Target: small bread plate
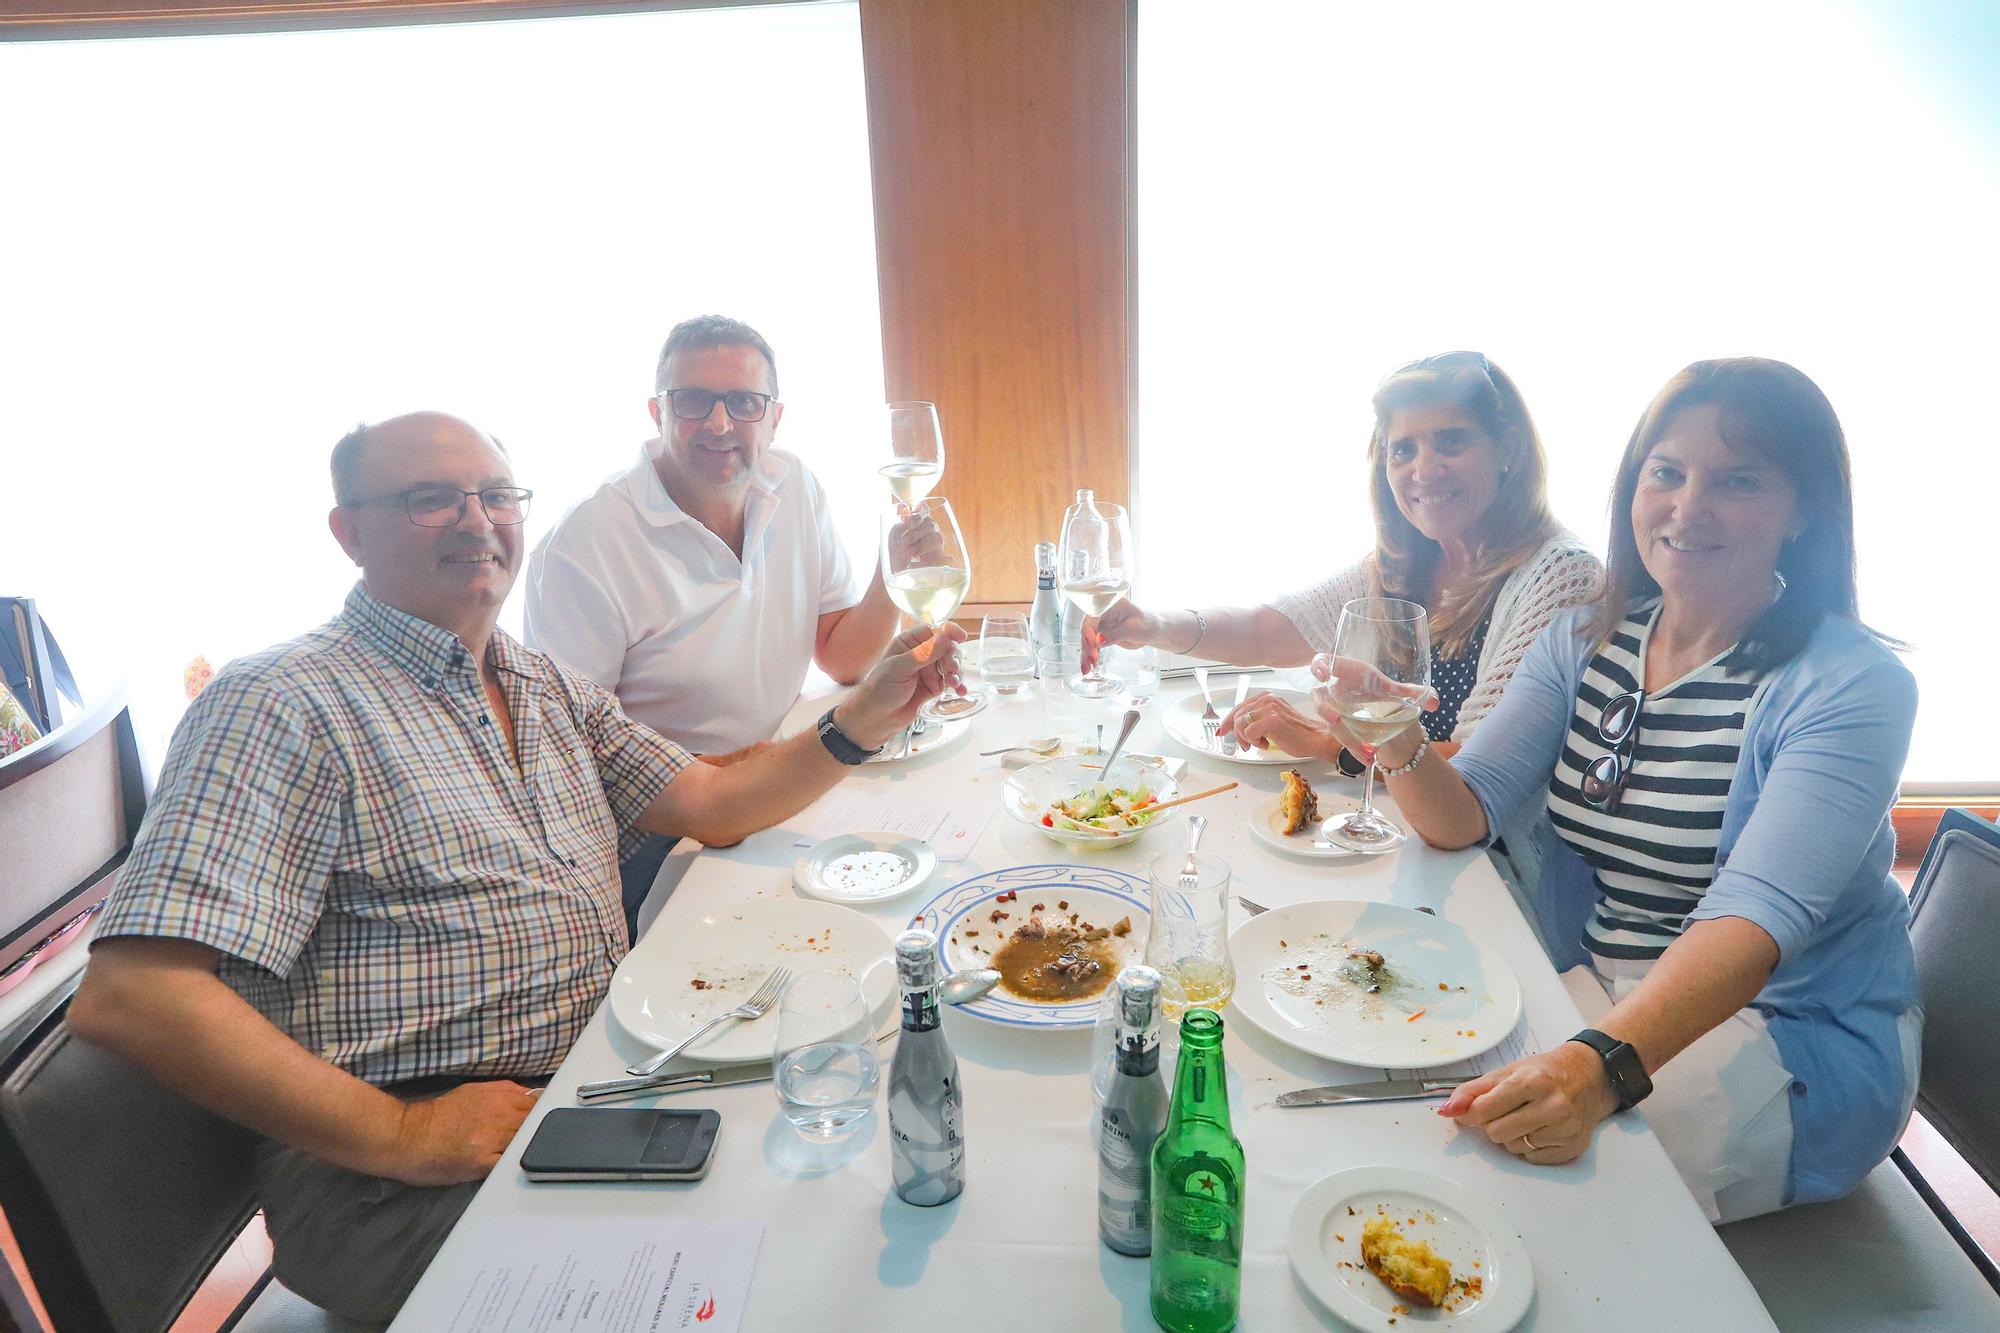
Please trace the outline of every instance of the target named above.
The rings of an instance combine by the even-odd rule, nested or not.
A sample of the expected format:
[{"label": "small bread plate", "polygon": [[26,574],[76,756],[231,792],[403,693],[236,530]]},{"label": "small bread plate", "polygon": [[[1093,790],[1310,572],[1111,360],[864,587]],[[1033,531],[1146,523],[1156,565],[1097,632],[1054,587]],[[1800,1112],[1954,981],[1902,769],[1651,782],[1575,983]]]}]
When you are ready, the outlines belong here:
[{"label": "small bread plate", "polygon": [[959,716],[943,722],[931,721],[924,731],[911,737],[906,754],[904,743],[905,733],[899,732],[892,736],[880,753],[864,761],[871,764],[890,763],[919,757],[944,747],[963,735],[971,726],[970,716]]},{"label": "small bread plate", "polygon": [[[1162,717],[1163,728],[1172,739],[1200,755],[1241,764],[1299,766],[1316,763],[1314,759],[1291,755],[1276,749],[1238,746],[1232,754],[1220,738],[1212,746],[1206,741],[1202,724],[1203,700],[1199,692],[1176,700],[1167,706]],[[1287,689],[1259,689],[1253,682],[1250,694],[1270,694],[1286,701],[1307,717],[1317,717],[1309,696],[1301,692]],[[1217,703],[1218,718],[1229,714],[1228,699]]]},{"label": "small bread plate", "polygon": [[1120,755],[1111,773],[1105,774],[1101,761],[1094,758],[1059,757],[1042,761],[1008,774],[1001,787],[1001,803],[1010,817],[1075,850],[1092,851],[1121,846],[1178,817],[1178,808],[1155,815],[1138,827],[1096,830],[1043,822],[1056,801],[1075,801],[1102,780],[1112,787],[1135,793],[1143,788],[1157,804],[1171,801],[1184,794],[1179,783],[1163,768],[1134,756]]},{"label": "small bread plate", "polygon": [[[620,1026],[641,1042],[663,1050],[710,1019],[746,1002],[775,967],[783,964],[796,975],[812,971],[840,971],[859,979],[872,1012],[879,1019],[892,1005],[897,990],[890,938],[880,925],[848,907],[786,897],[707,911],[692,920],[676,920],[674,931],[654,930],[643,936],[617,968],[611,986],[611,1008]],[[722,1025],[688,1051],[707,1065],[771,1060],[777,1025],[775,1004],[762,1019]]]},{"label": "small bread plate", "polygon": [[[1068,757],[1088,759],[1103,754],[1102,750],[1094,743],[1062,741],[1053,749],[1039,752],[1031,748],[1023,747],[1007,751],[999,757],[1001,764],[1010,768],[1023,768],[1049,759]],[[1128,751],[1123,756],[1162,768],[1177,780],[1184,776],[1189,762],[1185,756],[1164,756]]]},{"label": "small bread plate", "polygon": [[[1142,959],[1149,921],[1147,884],[1143,878],[1116,870],[1078,865],[1043,864],[1012,867],[968,878],[940,893],[913,916],[910,925],[935,932],[945,971],[997,967],[1004,973],[1001,985],[981,998],[959,1006],[959,1010],[992,1022],[1021,1027],[1088,1028],[1096,1022],[1104,989],[1122,966]],[[1029,920],[1038,916],[1049,926],[1069,925],[1086,933],[1101,928],[1109,933],[1086,950],[1101,966],[1076,988],[1078,994],[1038,1000],[1012,989],[1017,979],[1009,958],[995,959]]]},{"label": "small bread plate", "polygon": [[[1402,1167],[1366,1166],[1336,1172],[1307,1187],[1292,1211],[1288,1233],[1289,1258],[1295,1274],[1318,1301],[1348,1325],[1375,1333],[1405,1333],[1410,1328],[1450,1330],[1454,1333],[1504,1333],[1525,1318],[1533,1299],[1534,1269],[1524,1241],[1484,1197],[1451,1179]],[[1376,1218],[1387,1218],[1405,1241],[1425,1244],[1450,1265],[1451,1279],[1443,1303],[1430,1308],[1389,1288],[1366,1264],[1361,1253],[1364,1227]]]},{"label": "small bread plate", "polygon": [[1436,1067],[1482,1054],[1504,1042],[1521,1018],[1522,1000],[1517,977],[1497,953],[1448,921],[1405,907],[1369,902],[1329,900],[1295,904],[1258,914],[1234,931],[1229,942],[1239,981],[1231,1003],[1243,1017],[1282,1043],[1324,1058],[1373,1069],[1410,1069]]},{"label": "small bread plate", "polygon": [[938,865],[936,854],[925,841],[886,832],[857,832],[828,837],[814,844],[795,862],[794,885],[805,896],[850,906],[883,902],[909,892],[926,881]]},{"label": "small bread plate", "polygon": [[1320,816],[1310,821],[1295,834],[1285,834],[1281,797],[1274,797],[1257,805],[1248,815],[1251,834],[1260,841],[1280,852],[1318,860],[1354,859],[1363,855],[1327,841],[1319,831],[1325,817],[1358,807],[1358,801],[1318,793]]}]

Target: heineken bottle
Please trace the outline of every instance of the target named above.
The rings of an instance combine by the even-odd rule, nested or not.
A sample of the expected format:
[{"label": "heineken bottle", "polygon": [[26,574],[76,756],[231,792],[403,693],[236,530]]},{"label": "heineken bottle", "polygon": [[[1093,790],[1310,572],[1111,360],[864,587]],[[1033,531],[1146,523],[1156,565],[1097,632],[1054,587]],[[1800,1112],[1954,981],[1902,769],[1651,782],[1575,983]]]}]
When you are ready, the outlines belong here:
[{"label": "heineken bottle", "polygon": [[1171,1333],[1221,1333],[1237,1323],[1243,1238],[1245,1174],[1243,1148],[1231,1131],[1222,1055],[1223,1020],[1211,1010],[1190,1008],[1181,1019],[1181,1046],[1169,1116],[1152,1154],[1153,1215],[1150,1300],[1153,1318]]}]

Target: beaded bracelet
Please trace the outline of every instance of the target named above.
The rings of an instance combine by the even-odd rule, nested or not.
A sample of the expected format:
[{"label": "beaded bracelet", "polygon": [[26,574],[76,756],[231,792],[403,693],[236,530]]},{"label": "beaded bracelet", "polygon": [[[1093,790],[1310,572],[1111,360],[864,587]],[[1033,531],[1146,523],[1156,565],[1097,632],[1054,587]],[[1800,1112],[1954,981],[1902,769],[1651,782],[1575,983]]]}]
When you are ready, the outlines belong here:
[{"label": "beaded bracelet", "polygon": [[1377,769],[1383,777],[1398,777],[1406,775],[1413,771],[1420,762],[1430,747],[1430,738],[1426,735],[1420,739],[1420,743],[1408,761],[1398,767],[1391,769]]}]

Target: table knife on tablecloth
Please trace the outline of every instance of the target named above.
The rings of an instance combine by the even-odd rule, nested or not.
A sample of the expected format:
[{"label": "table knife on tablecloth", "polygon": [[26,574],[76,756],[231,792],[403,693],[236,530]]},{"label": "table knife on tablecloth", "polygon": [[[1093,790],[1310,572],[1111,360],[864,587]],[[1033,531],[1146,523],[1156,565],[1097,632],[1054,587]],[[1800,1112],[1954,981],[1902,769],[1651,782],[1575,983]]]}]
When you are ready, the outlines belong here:
[{"label": "table knife on tablecloth", "polygon": [[1417,1099],[1451,1093],[1460,1081],[1407,1077],[1364,1083],[1303,1089],[1279,1095],[1275,1103],[1278,1107],[1293,1108],[1359,1102]]}]

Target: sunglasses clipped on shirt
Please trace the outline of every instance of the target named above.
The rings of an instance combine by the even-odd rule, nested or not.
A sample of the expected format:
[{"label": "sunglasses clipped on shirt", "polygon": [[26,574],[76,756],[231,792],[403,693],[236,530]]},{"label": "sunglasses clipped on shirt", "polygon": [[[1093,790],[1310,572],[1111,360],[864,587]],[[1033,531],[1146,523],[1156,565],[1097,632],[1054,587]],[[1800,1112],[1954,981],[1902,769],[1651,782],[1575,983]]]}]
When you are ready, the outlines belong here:
[{"label": "sunglasses clipped on shirt", "polygon": [[1595,759],[1585,768],[1580,785],[1583,799],[1594,808],[1607,812],[1615,810],[1620,802],[1632,770],[1640,714],[1645,697],[1644,690],[1634,689],[1615,696],[1606,703],[1598,725],[1599,738],[1612,749]]},{"label": "sunglasses clipped on shirt", "polygon": [[716,403],[720,401],[731,419],[740,423],[756,422],[764,417],[774,395],[745,390],[724,391],[720,393],[697,387],[662,390],[656,397],[666,403],[673,417],[684,420],[701,420],[710,416]]}]

